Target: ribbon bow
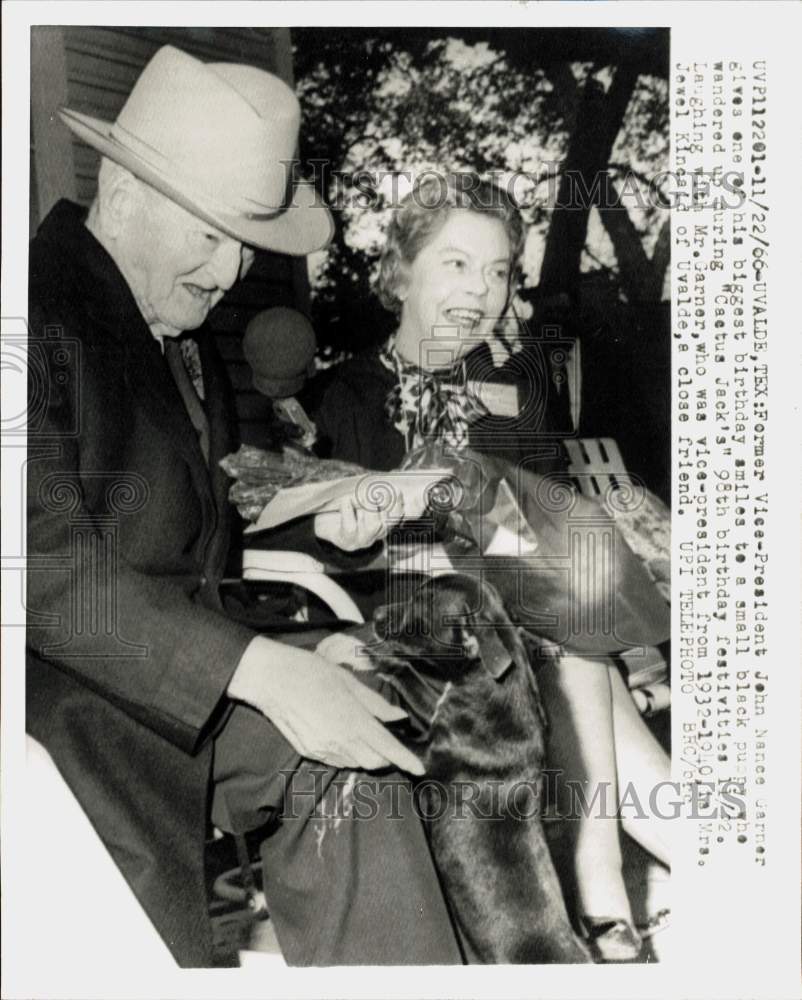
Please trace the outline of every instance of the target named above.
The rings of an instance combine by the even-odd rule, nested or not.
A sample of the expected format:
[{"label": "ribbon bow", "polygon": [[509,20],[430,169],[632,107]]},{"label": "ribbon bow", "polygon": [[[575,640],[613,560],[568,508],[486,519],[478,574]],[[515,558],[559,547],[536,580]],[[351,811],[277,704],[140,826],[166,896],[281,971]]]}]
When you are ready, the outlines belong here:
[{"label": "ribbon bow", "polygon": [[422,446],[426,441],[438,440],[458,450],[468,447],[469,426],[488,413],[487,407],[467,388],[464,365],[442,371],[426,371],[401,358],[391,340],[380,353],[380,362],[396,375],[397,383],[388,395],[385,404],[385,410],[390,421],[404,436],[408,451]]}]

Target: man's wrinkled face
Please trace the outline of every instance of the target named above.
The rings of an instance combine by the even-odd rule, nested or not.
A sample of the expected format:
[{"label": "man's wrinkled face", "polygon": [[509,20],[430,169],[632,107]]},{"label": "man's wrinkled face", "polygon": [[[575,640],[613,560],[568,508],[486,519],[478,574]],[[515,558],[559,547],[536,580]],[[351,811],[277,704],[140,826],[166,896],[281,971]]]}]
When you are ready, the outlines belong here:
[{"label": "man's wrinkled face", "polygon": [[184,209],[144,184],[139,184],[139,208],[129,217],[124,236],[125,275],[146,321],[152,327],[156,326],[161,335],[171,336],[200,327],[211,309],[234,283],[247,272],[254,258],[253,250],[192,215]]}]

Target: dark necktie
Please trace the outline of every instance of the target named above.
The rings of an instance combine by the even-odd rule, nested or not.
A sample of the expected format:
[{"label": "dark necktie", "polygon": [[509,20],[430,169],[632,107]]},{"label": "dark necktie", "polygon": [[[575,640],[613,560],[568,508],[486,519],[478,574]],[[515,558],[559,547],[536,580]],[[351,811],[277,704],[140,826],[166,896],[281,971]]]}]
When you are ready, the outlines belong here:
[{"label": "dark necktie", "polygon": [[165,355],[172,374],[183,400],[190,419],[198,435],[199,443],[205,460],[208,466],[209,458],[209,443],[210,431],[208,419],[185,365],[180,343],[175,338],[165,339]]}]

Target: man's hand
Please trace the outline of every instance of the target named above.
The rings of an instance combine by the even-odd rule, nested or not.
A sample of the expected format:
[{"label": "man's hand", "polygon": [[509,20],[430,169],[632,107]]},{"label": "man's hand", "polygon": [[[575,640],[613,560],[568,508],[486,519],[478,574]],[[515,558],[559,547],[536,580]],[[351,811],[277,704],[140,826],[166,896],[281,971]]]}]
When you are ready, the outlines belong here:
[{"label": "man's hand", "polygon": [[413,774],[423,774],[422,763],[386,730],[382,723],[404,719],[407,713],[361,683],[349,672],[313,653],[257,636],[247,648],[229,684],[227,695],[252,705],[270,719],[301,756],[339,767],[372,770],[393,766]]}]

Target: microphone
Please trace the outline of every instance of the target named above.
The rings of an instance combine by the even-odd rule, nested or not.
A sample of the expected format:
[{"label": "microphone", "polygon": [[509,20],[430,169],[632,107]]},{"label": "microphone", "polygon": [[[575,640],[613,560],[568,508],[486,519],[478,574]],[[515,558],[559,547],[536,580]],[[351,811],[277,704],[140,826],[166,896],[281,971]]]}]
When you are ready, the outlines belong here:
[{"label": "microphone", "polygon": [[243,341],[243,353],[251,369],[254,388],[273,402],[274,410],[280,418],[300,428],[303,433],[302,444],[308,448],[315,440],[316,428],[295,396],[301,389],[314,370],[313,361],[317,348],[315,333],[309,321],[302,313],[288,307],[275,307],[257,313],[247,325]]}]

